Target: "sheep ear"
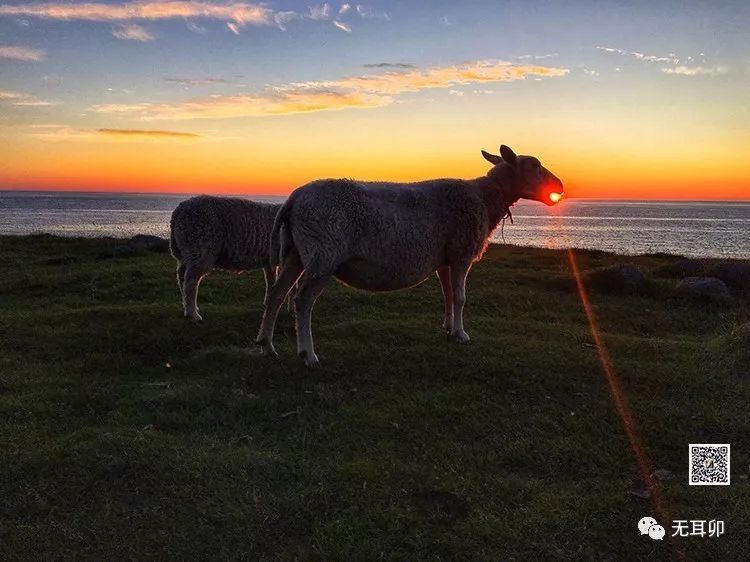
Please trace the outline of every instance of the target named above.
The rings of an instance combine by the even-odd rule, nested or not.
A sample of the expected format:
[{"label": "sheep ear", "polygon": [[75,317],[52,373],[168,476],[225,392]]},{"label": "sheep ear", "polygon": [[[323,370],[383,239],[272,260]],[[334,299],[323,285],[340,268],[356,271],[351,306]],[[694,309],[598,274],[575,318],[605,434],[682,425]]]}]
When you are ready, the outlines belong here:
[{"label": "sheep ear", "polygon": [[503,160],[500,156],[494,155],[483,150],[481,152],[483,157],[487,160],[494,165],[496,165],[502,162]]},{"label": "sheep ear", "polygon": [[518,162],[517,156],[512,149],[505,145],[501,145],[500,149],[500,153],[504,161],[512,166],[516,166]]}]

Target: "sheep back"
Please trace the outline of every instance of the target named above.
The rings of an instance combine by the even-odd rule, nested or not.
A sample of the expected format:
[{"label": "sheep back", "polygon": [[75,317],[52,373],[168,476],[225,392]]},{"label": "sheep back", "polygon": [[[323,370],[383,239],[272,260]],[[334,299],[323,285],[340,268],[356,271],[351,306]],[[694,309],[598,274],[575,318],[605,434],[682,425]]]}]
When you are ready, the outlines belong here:
[{"label": "sheep back", "polygon": [[212,267],[231,270],[245,270],[269,266],[269,241],[275,216],[281,205],[254,202],[239,198],[200,195],[180,203],[174,211],[171,218],[171,247],[173,256],[180,261],[206,259],[212,262]]}]

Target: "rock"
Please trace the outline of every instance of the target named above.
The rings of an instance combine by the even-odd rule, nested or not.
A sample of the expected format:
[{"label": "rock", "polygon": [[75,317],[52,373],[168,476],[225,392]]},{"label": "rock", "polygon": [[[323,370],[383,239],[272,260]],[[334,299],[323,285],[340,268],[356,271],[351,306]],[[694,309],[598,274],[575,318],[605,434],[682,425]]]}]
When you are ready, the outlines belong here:
[{"label": "rock", "polygon": [[129,241],[129,245],[135,248],[140,248],[152,251],[165,251],[169,249],[169,244],[168,240],[157,236],[139,234],[132,237]]},{"label": "rock", "polygon": [[645,284],[645,277],[639,268],[632,264],[616,264],[607,267],[591,270],[585,273],[585,277],[594,285],[602,289],[619,292],[630,293],[637,293]]},{"label": "rock", "polygon": [[685,277],[677,286],[677,294],[688,298],[710,302],[723,305],[732,305],[734,301],[725,283],[720,279],[713,277]]},{"label": "rock", "polygon": [[660,481],[668,481],[674,479],[674,474],[670,470],[664,469],[657,469],[651,474],[651,478]]},{"label": "rock", "polygon": [[681,259],[679,261],[661,266],[653,270],[654,275],[661,277],[669,277],[681,279],[687,277],[698,276],[703,272],[704,264],[700,261],[692,259]]},{"label": "rock", "polygon": [[713,268],[711,272],[713,276],[723,281],[730,288],[744,294],[750,294],[750,264],[738,262],[726,261],[718,264]]}]

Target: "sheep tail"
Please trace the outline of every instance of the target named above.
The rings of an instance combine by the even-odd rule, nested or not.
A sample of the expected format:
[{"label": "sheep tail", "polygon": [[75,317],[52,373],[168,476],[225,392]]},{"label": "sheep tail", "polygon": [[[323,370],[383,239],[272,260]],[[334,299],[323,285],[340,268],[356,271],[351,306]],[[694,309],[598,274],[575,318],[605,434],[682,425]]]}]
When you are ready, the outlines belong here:
[{"label": "sheep tail", "polygon": [[278,267],[283,259],[282,253],[286,249],[282,247],[282,228],[286,226],[287,236],[291,237],[291,232],[289,228],[289,216],[293,205],[292,194],[282,206],[276,215],[273,226],[270,239],[270,263],[271,267]]}]

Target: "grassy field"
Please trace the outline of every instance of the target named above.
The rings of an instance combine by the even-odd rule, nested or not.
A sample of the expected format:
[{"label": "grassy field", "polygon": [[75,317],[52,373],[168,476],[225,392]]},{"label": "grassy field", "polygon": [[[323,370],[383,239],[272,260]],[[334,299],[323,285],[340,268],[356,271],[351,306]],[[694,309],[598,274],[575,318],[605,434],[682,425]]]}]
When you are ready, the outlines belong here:
[{"label": "grassy field", "polygon": [[[105,559],[536,560],[656,560],[673,558],[674,543],[639,536],[635,523],[644,515],[654,515],[650,502],[627,494],[638,468],[611,398],[571,276],[565,252],[493,246],[469,276],[466,324],[473,341],[465,347],[450,343],[440,328],[442,300],[436,279],[408,291],[373,295],[332,284],[318,301],[313,324],[321,368],[307,371],[296,356],[292,320],[283,314],[277,328],[278,359],[249,356],[261,313],[262,275],[214,273],[201,289],[202,325],[182,319],[171,256],[141,251],[127,257],[108,257],[112,241],[35,237],[0,237],[0,560]],[[592,290],[590,299],[653,466],[674,471],[676,478],[662,487],[672,519],[724,519],[727,533],[719,538],[684,538],[680,544],[689,559],[744,560],[750,532],[750,419],[747,414],[750,401],[748,303],[730,309],[681,301],[672,294],[673,280],[653,277],[643,294],[627,296]],[[692,442],[729,442],[733,446],[731,487],[687,486],[687,445]],[[623,257],[577,251],[582,269],[623,261],[635,262],[647,271],[676,259],[668,256]]]}]

